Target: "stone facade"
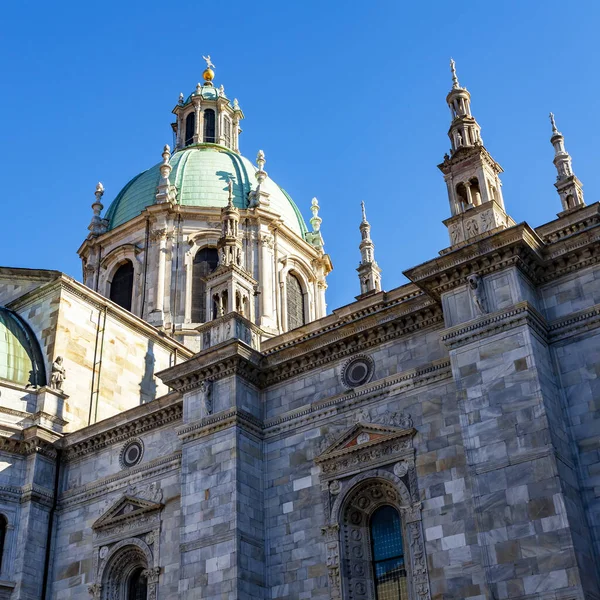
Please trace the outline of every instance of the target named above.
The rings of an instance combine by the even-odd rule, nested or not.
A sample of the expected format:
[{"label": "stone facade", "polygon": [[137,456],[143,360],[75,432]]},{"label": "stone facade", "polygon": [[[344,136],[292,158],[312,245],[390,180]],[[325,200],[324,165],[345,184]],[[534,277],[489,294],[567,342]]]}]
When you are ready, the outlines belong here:
[{"label": "stone facade", "polygon": [[[500,224],[456,239],[434,259],[404,272],[411,283],[383,292],[366,215],[361,225],[360,294],[357,301],[318,319],[314,311],[303,327],[265,331],[260,316],[228,311],[177,336],[164,318],[153,323],[137,292],[131,313],[86,286],[56,272],[0,269],[0,299],[31,326],[44,356],[48,385],[34,388],[0,380],[0,512],[6,522],[0,577],[0,599],[126,599],[135,574],[143,579],[143,593],[147,599],[375,600],[375,588],[370,521],[377,508],[390,505],[399,511],[408,599],[413,600],[599,600],[600,552],[600,203],[567,209],[553,221],[535,229],[509,220],[500,194],[499,169],[484,148],[465,93],[456,80],[448,101],[453,104],[452,153],[443,164],[455,224],[489,209],[503,217]],[[326,267],[315,209],[314,246],[290,237],[300,251],[314,252],[313,284]],[[160,267],[157,258],[147,278],[165,278],[164,299],[172,293],[174,265]],[[460,204],[456,185],[468,156],[471,207]],[[130,251],[127,226],[110,234],[113,257]],[[493,177],[493,187],[473,195],[472,173]],[[66,372],[60,387],[49,377],[59,356]],[[214,277],[243,276],[230,263]],[[282,285],[273,300],[283,307],[286,291]],[[96,242],[91,234],[84,261]],[[240,242],[231,234],[232,249]]]}]

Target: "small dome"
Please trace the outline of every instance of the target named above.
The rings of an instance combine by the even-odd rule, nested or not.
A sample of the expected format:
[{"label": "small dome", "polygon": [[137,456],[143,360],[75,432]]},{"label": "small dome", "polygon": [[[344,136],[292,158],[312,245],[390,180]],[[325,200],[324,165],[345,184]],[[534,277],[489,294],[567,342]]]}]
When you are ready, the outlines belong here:
[{"label": "small dome", "polygon": [[[185,206],[208,207],[225,207],[228,201],[228,181],[233,178],[234,205],[238,208],[247,208],[249,204],[248,193],[256,187],[257,183],[254,175],[257,169],[248,159],[220,145],[207,143],[187,147],[175,153],[170,160],[171,168],[170,183],[177,188],[176,203]],[[139,215],[146,207],[155,203],[157,187],[160,179],[160,168],[161,162],[135,177],[122,189],[110,206],[105,217],[109,223],[109,229],[113,229]],[[270,205],[272,210],[280,214],[285,224],[297,234],[304,239],[307,228],[301,213],[289,195],[268,177],[261,186],[270,196]]]},{"label": "small dome", "polygon": [[0,307],[0,378],[19,384],[37,386],[46,384],[45,370],[40,346],[29,326],[18,314],[4,307]]}]

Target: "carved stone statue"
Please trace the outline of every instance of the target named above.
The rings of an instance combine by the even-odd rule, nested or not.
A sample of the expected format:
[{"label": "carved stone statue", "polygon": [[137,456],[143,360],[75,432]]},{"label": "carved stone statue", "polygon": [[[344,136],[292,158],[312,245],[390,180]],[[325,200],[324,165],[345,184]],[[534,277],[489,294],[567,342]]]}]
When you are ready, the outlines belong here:
[{"label": "carved stone statue", "polygon": [[476,314],[479,316],[488,313],[487,302],[483,283],[480,276],[476,274],[472,274],[467,277],[467,281],[469,286],[469,290]]},{"label": "carved stone statue", "polygon": [[51,378],[49,387],[58,391],[62,392],[63,381],[64,382],[66,378],[66,371],[63,366],[63,358],[60,356],[58,356],[52,365]]},{"label": "carved stone statue", "polygon": [[208,381],[203,381],[200,386],[200,391],[202,395],[202,407],[204,416],[208,416],[212,414],[213,410],[212,395],[212,383]]}]

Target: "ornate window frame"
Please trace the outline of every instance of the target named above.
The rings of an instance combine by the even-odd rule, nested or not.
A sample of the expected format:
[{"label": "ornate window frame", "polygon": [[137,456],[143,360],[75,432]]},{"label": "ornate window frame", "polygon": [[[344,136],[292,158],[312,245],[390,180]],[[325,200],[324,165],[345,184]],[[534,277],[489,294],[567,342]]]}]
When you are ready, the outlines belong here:
[{"label": "ornate window frame", "polygon": [[375,592],[371,568],[371,547],[368,527],[370,516],[378,508],[386,504],[393,506],[400,513],[404,545],[409,594],[413,600],[431,600],[423,533],[420,496],[418,490],[413,439],[416,432],[409,415],[388,412],[380,418],[385,423],[371,423],[369,413],[363,409],[358,414],[359,422],[336,439],[315,461],[321,468],[321,486],[327,521],[322,530],[325,540],[331,600],[375,600]]},{"label": "ornate window frame", "polygon": [[128,577],[134,569],[143,566],[148,585],[148,600],[156,600],[160,572],[159,559],[159,547],[162,504],[162,491],[155,482],[146,487],[129,486],[124,495],[93,524],[93,565],[94,583],[87,589],[94,600],[125,600],[126,586]]}]

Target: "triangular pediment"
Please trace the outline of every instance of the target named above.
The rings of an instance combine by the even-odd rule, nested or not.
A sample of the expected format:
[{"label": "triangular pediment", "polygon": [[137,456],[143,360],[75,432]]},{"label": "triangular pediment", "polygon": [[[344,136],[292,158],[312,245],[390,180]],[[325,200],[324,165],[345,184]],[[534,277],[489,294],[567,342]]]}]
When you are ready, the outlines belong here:
[{"label": "triangular pediment", "polygon": [[406,437],[412,437],[416,431],[411,426],[410,428],[372,423],[358,422],[336,439],[319,456],[315,458],[315,462],[322,462],[356,450],[363,447],[368,447],[397,438]]},{"label": "triangular pediment", "polygon": [[153,512],[159,511],[163,508],[162,504],[136,497],[125,495],[109,508],[92,526],[93,530],[103,529],[114,526],[127,520],[131,520],[143,515]]}]

